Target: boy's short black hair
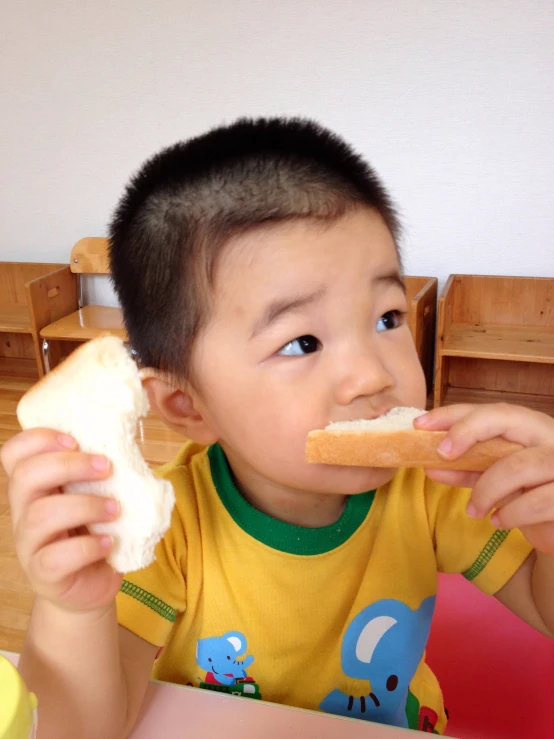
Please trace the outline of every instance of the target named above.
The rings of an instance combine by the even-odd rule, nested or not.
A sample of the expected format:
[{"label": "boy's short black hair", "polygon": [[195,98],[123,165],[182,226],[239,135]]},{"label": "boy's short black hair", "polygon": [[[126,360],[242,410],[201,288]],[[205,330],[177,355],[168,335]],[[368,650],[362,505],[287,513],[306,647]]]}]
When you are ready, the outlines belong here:
[{"label": "boy's short black hair", "polygon": [[391,199],[374,170],[339,137],[312,121],[301,119],[243,119],[160,151],[146,162],[132,178],[115,211],[109,228],[111,272],[131,343],[145,365],[165,371],[179,380],[189,379],[191,350],[195,339],[207,319],[214,266],[224,244],[233,237],[260,225],[305,218],[332,222],[356,207],[368,207],[378,211],[397,242],[399,235],[399,221]]}]

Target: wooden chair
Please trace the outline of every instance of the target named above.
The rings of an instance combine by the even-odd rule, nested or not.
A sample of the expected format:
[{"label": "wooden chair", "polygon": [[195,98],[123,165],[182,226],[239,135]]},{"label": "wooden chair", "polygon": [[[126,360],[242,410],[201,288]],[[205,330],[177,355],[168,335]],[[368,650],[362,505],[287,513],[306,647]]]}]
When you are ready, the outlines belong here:
[{"label": "wooden chair", "polygon": [[120,308],[83,304],[82,275],[109,275],[108,246],[107,239],[99,237],[90,237],[79,240],[72,249],[69,265],[33,281],[27,284],[27,292],[33,325],[40,339],[41,376],[54,367],[80,343],[90,340],[105,332],[113,333],[126,341],[127,335],[123,324],[122,313]]},{"label": "wooden chair", "polygon": [[453,274],[449,278],[439,298],[434,401],[435,406],[456,402],[511,402],[542,410],[554,414],[554,278],[485,276]]},{"label": "wooden chair", "polygon": [[408,306],[408,322],[425,375],[428,396],[432,391],[434,372],[436,320],[438,285],[438,279],[434,277],[405,276],[404,280],[406,285]]},{"label": "wooden chair", "polygon": [[25,262],[0,262],[0,373],[35,378],[41,366],[38,349],[38,336],[30,315],[30,311],[26,296],[25,284],[62,266],[61,264]]}]

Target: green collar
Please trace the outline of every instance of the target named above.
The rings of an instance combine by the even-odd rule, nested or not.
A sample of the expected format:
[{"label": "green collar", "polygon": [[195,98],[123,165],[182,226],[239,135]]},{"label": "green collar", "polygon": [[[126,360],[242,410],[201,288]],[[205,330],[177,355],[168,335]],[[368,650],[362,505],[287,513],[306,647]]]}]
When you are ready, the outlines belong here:
[{"label": "green collar", "polygon": [[224,506],[235,522],[248,534],[271,548],[288,553],[302,555],[314,555],[328,552],[338,547],[349,539],[364,521],[371,507],[375,494],[375,490],[361,494],[350,496],[339,520],[333,524],[319,528],[306,528],[275,519],[253,507],[240,493],[234,483],[227,459],[219,443],[209,447],[208,453],[213,481],[218,494]]}]

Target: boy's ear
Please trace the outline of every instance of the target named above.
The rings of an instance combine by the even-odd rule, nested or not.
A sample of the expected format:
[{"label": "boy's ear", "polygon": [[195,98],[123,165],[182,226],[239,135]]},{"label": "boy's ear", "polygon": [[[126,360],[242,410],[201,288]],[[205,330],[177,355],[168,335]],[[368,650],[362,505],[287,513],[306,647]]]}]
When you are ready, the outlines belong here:
[{"label": "boy's ear", "polygon": [[193,393],[179,388],[162,376],[151,375],[145,372],[142,378],[142,383],[147,392],[151,407],[162,419],[166,425],[180,434],[200,444],[207,445],[215,443],[218,439],[196,407]]}]

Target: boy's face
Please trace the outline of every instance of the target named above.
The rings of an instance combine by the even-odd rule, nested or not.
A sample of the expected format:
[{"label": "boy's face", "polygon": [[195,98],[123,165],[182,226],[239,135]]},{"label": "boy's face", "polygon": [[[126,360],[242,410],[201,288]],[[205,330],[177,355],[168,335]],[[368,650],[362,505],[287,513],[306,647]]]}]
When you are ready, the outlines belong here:
[{"label": "boy's face", "polygon": [[391,480],[394,470],[315,465],[305,463],[305,441],[310,430],[324,428],[329,422],[373,418],[396,406],[425,407],[426,398],[424,377],[404,314],[407,309],[394,240],[378,213],[360,209],[327,226],[305,220],[280,224],[255,230],[233,240],[224,250],[216,269],[212,315],[204,332],[197,340],[192,361],[198,408],[223,447],[237,478],[276,489],[349,494],[364,492]]}]

